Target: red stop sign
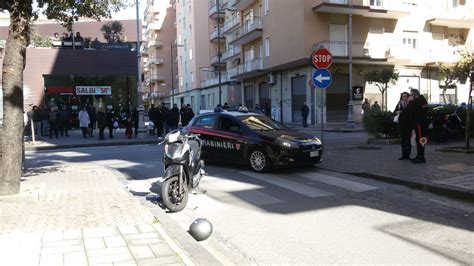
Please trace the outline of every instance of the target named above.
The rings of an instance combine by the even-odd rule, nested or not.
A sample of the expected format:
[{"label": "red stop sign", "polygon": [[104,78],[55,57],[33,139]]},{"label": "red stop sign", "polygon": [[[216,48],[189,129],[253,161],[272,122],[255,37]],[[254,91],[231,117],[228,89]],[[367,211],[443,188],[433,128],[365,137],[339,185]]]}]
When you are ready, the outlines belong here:
[{"label": "red stop sign", "polygon": [[324,69],[329,68],[333,61],[332,55],[327,48],[320,48],[313,52],[311,57],[312,65],[316,68],[320,69]]}]

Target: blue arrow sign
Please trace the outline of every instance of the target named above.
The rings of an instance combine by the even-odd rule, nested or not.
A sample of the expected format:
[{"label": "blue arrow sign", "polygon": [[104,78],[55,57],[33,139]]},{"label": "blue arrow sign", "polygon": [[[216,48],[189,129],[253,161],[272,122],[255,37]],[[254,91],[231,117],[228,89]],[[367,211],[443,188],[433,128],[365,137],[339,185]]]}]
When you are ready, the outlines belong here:
[{"label": "blue arrow sign", "polygon": [[313,77],[313,81],[316,87],[320,87],[318,88],[323,89],[328,88],[332,81],[332,76],[330,72],[326,69],[317,69],[313,74],[312,79]]}]

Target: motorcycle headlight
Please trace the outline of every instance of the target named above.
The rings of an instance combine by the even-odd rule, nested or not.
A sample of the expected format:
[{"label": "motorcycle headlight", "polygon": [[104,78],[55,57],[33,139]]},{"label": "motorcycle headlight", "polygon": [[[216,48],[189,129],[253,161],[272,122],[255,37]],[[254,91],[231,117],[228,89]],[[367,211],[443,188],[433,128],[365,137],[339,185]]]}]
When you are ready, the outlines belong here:
[{"label": "motorcycle headlight", "polygon": [[315,138],[314,137],[314,141],[317,145],[321,145],[323,143],[319,140],[321,139]]},{"label": "motorcycle headlight", "polygon": [[173,160],[179,158],[181,155],[183,147],[183,144],[181,143],[173,143],[165,145],[165,155],[169,158]]},{"label": "motorcycle headlight", "polygon": [[279,138],[278,137],[275,141],[275,143],[276,143],[281,146],[287,148],[297,148],[299,147],[297,143],[293,142],[292,141]]}]

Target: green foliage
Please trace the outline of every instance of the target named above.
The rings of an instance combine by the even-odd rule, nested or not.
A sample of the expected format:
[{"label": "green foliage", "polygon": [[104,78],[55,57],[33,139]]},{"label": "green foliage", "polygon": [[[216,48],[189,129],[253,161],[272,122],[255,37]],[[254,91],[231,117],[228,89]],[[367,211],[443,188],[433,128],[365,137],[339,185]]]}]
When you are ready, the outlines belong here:
[{"label": "green foliage", "polygon": [[107,23],[102,26],[101,30],[103,33],[104,39],[106,39],[108,43],[121,43],[124,41],[123,30],[123,26],[121,22],[117,21],[113,21]]},{"label": "green foliage", "polygon": [[34,34],[32,38],[31,39],[32,44],[37,47],[51,47],[53,46],[52,42],[52,38],[49,36],[43,36],[39,34]]},{"label": "green foliage", "polygon": [[391,68],[390,69],[384,68],[386,69],[379,70],[375,70],[371,71],[366,74],[366,80],[370,83],[375,83],[379,88],[380,92],[384,93],[387,88],[391,85],[395,84],[398,80],[399,78],[399,74],[395,69]]},{"label": "green foliage", "polygon": [[398,124],[393,122],[394,115],[392,112],[380,111],[371,111],[367,114],[363,116],[363,125],[365,130],[372,136],[379,138],[395,138],[399,136]]}]

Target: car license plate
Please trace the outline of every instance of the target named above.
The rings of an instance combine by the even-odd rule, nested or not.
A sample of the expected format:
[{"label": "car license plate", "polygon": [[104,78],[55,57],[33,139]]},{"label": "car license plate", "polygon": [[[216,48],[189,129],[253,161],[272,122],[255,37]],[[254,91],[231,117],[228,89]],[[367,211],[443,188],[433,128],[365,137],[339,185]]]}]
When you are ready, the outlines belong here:
[{"label": "car license plate", "polygon": [[319,156],[319,151],[311,151],[310,153],[310,157],[314,157]]}]

